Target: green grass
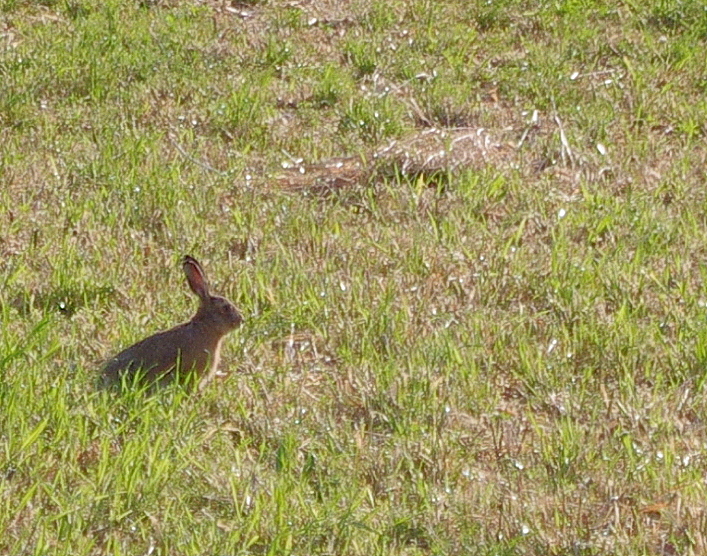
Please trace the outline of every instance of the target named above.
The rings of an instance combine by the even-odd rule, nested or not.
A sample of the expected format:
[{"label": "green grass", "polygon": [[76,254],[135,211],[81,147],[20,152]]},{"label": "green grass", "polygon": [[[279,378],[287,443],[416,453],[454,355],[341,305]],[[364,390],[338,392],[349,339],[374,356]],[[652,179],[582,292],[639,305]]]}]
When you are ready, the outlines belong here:
[{"label": "green grass", "polygon": [[[403,0],[337,2],[42,1],[0,1],[0,554],[509,555],[700,554],[706,551],[707,343],[705,146],[707,13],[701,2],[490,2]],[[153,396],[98,392],[94,383],[102,360],[142,337],[186,319],[195,306],[177,264],[186,252],[202,260],[215,289],[239,305],[247,323],[227,340],[221,370],[228,373],[197,396],[172,388]],[[413,141],[431,127],[484,128],[504,146],[487,158],[425,172],[405,165],[401,154],[373,157],[394,140],[425,159],[425,143]],[[363,164],[336,183],[312,169],[338,156]],[[308,164],[306,173],[284,168]]]}]

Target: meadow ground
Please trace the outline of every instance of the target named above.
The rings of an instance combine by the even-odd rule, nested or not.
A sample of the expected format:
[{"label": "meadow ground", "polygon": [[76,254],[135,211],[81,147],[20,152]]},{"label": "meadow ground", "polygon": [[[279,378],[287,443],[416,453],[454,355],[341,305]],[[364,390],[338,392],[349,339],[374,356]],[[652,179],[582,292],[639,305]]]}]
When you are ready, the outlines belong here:
[{"label": "meadow ground", "polygon": [[[506,555],[686,555],[707,553],[707,403],[706,193],[707,15],[702,2],[390,0],[252,1],[0,0],[0,554]],[[143,336],[186,319],[195,306],[177,263],[186,252],[202,260],[216,290],[236,302],[248,321],[226,341],[221,377],[198,396],[174,387],[151,397],[97,393],[93,382],[102,360]]]}]

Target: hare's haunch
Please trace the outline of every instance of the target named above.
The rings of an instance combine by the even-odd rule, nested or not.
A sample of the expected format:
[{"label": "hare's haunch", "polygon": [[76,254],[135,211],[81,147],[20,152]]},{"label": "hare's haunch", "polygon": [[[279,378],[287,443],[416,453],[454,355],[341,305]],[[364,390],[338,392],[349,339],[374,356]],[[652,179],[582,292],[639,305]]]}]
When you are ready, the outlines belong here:
[{"label": "hare's haunch", "polygon": [[224,297],[211,295],[205,274],[199,262],[190,256],[185,256],[182,263],[188,284],[200,301],[199,308],[191,320],[166,331],[155,334],[131,346],[107,361],[101,373],[103,386],[118,386],[122,384],[138,382],[161,386],[175,381],[179,382],[196,375],[200,389],[215,375],[219,361],[221,344],[225,335],[242,324],[243,318],[234,305]]}]

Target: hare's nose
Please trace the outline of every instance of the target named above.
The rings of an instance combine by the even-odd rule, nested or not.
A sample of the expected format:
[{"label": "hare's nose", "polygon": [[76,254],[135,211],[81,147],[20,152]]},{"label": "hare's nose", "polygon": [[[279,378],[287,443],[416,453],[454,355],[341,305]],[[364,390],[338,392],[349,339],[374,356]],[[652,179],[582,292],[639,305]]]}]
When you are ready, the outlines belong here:
[{"label": "hare's nose", "polygon": [[236,309],[232,307],[230,307],[230,316],[231,320],[235,323],[236,326],[239,326],[243,321],[244,320],[242,314]]}]

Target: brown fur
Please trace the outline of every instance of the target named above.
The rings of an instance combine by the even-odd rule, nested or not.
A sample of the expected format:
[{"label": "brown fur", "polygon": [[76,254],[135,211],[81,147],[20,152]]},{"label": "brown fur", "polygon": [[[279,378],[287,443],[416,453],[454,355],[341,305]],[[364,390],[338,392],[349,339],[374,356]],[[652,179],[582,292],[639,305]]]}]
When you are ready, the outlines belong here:
[{"label": "brown fur", "polygon": [[103,386],[119,386],[125,382],[137,382],[150,385],[163,386],[175,381],[184,382],[197,375],[200,390],[215,375],[219,361],[222,341],[226,334],[242,324],[242,316],[231,302],[223,297],[210,295],[208,283],[199,262],[187,255],[183,261],[183,268],[190,288],[200,299],[199,308],[191,320],[166,331],[155,334],[131,346],[107,361],[101,373]]}]

